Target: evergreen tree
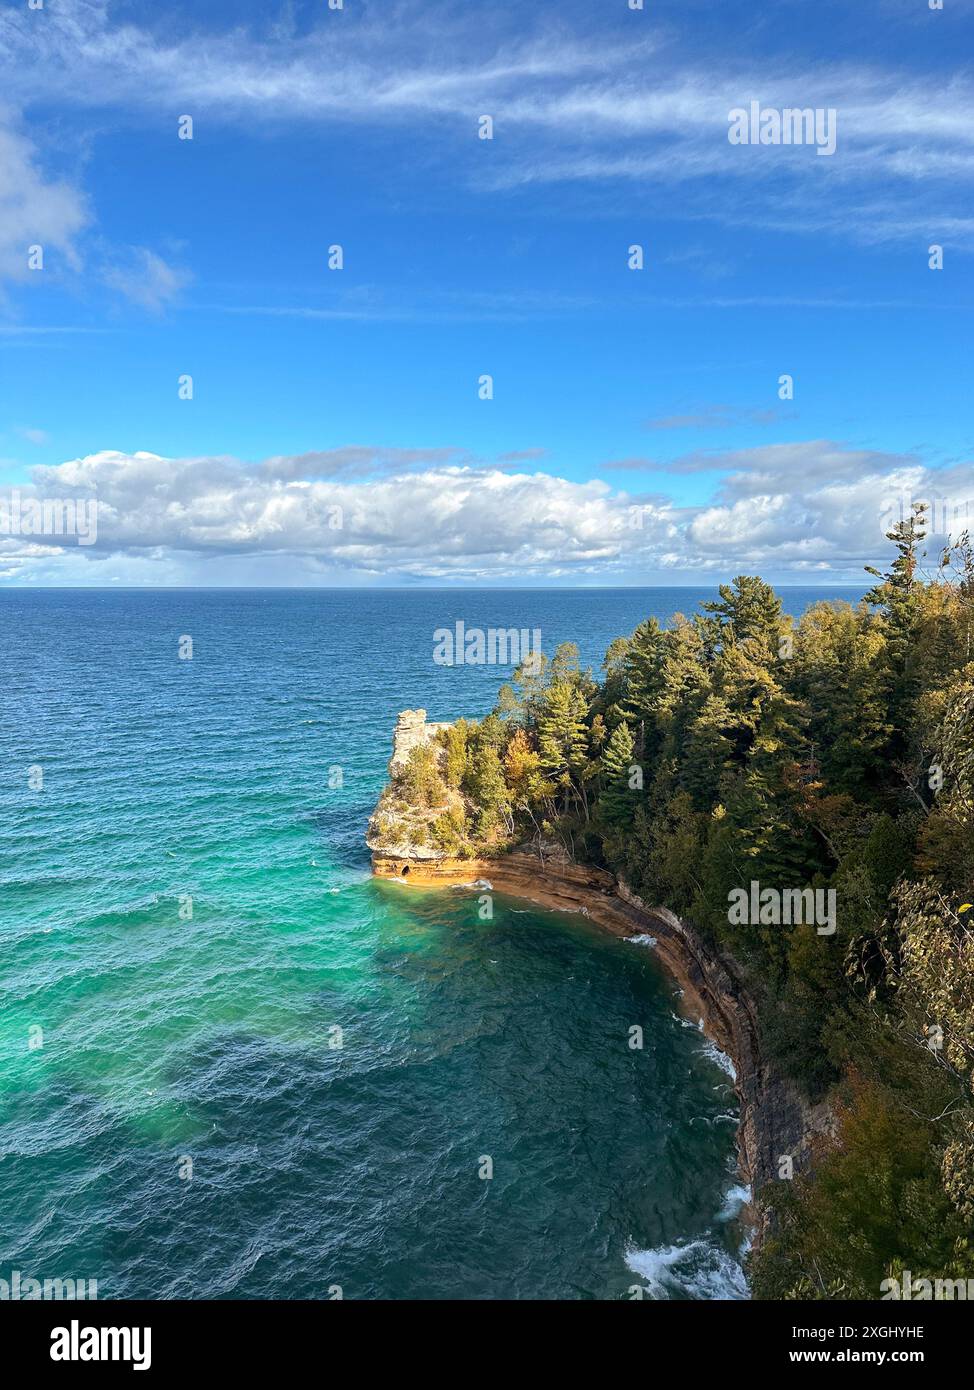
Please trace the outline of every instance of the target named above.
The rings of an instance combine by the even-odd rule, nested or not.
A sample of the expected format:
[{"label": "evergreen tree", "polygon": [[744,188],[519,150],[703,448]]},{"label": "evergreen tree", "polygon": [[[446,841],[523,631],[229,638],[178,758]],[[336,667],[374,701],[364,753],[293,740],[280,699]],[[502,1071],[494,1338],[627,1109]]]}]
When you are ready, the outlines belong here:
[{"label": "evergreen tree", "polygon": [[790,685],[806,707],[809,755],[831,791],[867,796],[879,790],[889,778],[885,752],[891,731],[886,700],[886,640],[880,621],[870,615],[864,605],[855,611],[848,604],[814,604],[802,617],[795,636],[794,658],[789,670]]},{"label": "evergreen tree", "polygon": [[885,621],[888,650],[886,687],[891,735],[888,752],[891,757],[901,759],[910,752],[910,736],[922,672],[918,658],[917,631],[922,608],[921,595],[922,586],[917,576],[921,544],[925,537],[926,503],[913,504],[911,518],[896,523],[886,537],[895,544],[897,555],[889,572],[884,575],[872,567],[866,567],[868,572],[881,581],[864,597],[866,603],[879,609]]},{"label": "evergreen tree", "polygon": [[445,751],[444,762],[444,774],[448,786],[455,789],[460,787],[466,774],[467,764],[467,750],[469,727],[467,721],[461,719],[452,724],[440,733],[439,739]]},{"label": "evergreen tree", "polygon": [[474,805],[474,831],[479,839],[490,839],[501,827],[509,831],[514,826],[510,816],[510,800],[503,767],[497,748],[490,739],[475,737],[470,746],[463,789]]},{"label": "evergreen tree", "polygon": [[664,636],[656,618],[649,618],[638,626],[628,641],[623,660],[623,667],[625,679],[625,704],[635,717],[644,717],[654,712],[656,700],[662,687],[662,670],[664,650]]},{"label": "evergreen tree", "polygon": [[608,827],[617,829],[630,826],[639,790],[631,785],[634,751],[634,742],[631,732],[626,724],[622,723],[615,728],[609,738],[601,759],[602,782],[599,801],[600,810],[604,822]]},{"label": "evergreen tree", "polygon": [[[430,810],[433,842],[459,855],[527,831],[557,833],[575,857],[609,867],[646,900],[669,906],[736,959],[759,1006],[763,1045],[769,1062],[814,1100],[843,1098],[836,1134],[811,1175],[763,1195],[777,1216],[753,1266],[758,1294],[805,1298],[874,1297],[883,1273],[898,1265],[961,1277],[974,1276],[974,1095],[974,677],[974,561],[968,548],[948,548],[938,583],[923,583],[918,575],[925,509],[890,531],[897,557],[861,605],[814,604],[791,632],[774,592],[758,578],[739,577],[692,619],[677,615],[666,632],[651,618],[608,649],[601,688],[581,671],[576,648],[561,646],[550,661],[519,671],[491,717],[443,738],[439,764],[428,750],[417,754],[396,785]],[[836,892],[836,934],[820,935],[811,924],[731,919],[727,894],[756,880],[763,889]],[[945,1024],[941,1050],[926,1045],[930,1023]],[[633,787],[629,771],[638,763],[647,785]],[[468,815],[455,804],[458,777]]]},{"label": "evergreen tree", "polygon": [[584,698],[575,684],[563,679],[552,684],[546,692],[538,714],[538,746],[542,771],[560,788],[566,803],[584,795],[581,773],[587,762],[588,739],[585,721],[587,710]]},{"label": "evergreen tree", "polygon": [[610,730],[626,718],[624,705],[626,692],[626,657],[630,642],[629,638],[619,637],[610,644],[602,664],[602,668],[605,674],[603,683],[594,701],[594,707],[603,717]]},{"label": "evergreen tree", "polygon": [[779,639],[783,629],[781,602],[770,585],[753,576],[739,576],[729,585],[719,585],[719,599],[702,604],[703,609],[716,617],[720,625],[722,641],[742,642],[748,639],[758,642],[765,657],[776,661],[779,654]]}]

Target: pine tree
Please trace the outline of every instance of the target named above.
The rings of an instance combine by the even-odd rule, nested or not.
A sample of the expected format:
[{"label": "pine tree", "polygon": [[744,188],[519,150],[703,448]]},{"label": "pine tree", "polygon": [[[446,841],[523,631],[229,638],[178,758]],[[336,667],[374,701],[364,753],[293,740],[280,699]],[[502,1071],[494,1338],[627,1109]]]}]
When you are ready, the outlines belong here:
[{"label": "pine tree", "polygon": [[602,666],[605,676],[603,684],[596,697],[593,707],[603,716],[608,727],[612,729],[626,717],[624,707],[626,688],[626,656],[630,643],[630,638],[619,637],[613,640],[606,653]]},{"label": "pine tree", "polygon": [[480,839],[489,839],[502,825],[509,831],[512,827],[509,797],[502,764],[497,749],[489,739],[474,738],[470,747],[463,790],[474,805],[474,830]]},{"label": "pine tree", "polygon": [[601,768],[602,782],[599,804],[603,820],[609,828],[620,828],[630,824],[639,792],[631,786],[634,751],[633,736],[627,724],[623,723],[615,728],[609,738],[601,757]]},{"label": "pine tree", "polygon": [[737,643],[750,639],[758,642],[767,657],[777,661],[780,635],[783,627],[781,602],[771,587],[755,576],[738,576],[731,585],[719,585],[719,600],[702,603],[703,609],[717,618],[722,630],[722,639],[725,643],[728,636]]},{"label": "pine tree", "polygon": [[584,796],[581,774],[587,762],[588,737],[585,721],[587,710],[585,700],[578,688],[566,680],[559,680],[551,685],[546,692],[538,713],[538,743],[541,769],[562,790],[567,804],[570,798]]},{"label": "pine tree", "polygon": [[649,618],[637,627],[629,640],[623,661],[625,678],[624,707],[629,718],[640,723],[654,725],[658,698],[663,688],[664,635],[656,618]]},{"label": "pine tree", "polygon": [[467,766],[467,749],[470,727],[466,721],[461,718],[440,733],[439,738],[445,750],[444,765],[445,777],[448,787],[459,788],[463,781]]},{"label": "pine tree", "polygon": [[796,631],[794,656],[788,671],[790,689],[801,699],[808,713],[807,731],[811,758],[830,791],[873,798],[888,776],[885,753],[891,730],[888,720],[886,689],[886,639],[880,621],[862,606],[856,611],[846,604],[818,603],[805,611]]},{"label": "pine tree", "polygon": [[922,586],[917,576],[920,553],[919,548],[926,535],[925,526],[927,507],[923,502],[913,505],[911,517],[896,523],[886,537],[896,545],[897,555],[889,572],[884,575],[872,567],[866,567],[867,571],[881,581],[864,597],[866,603],[879,609],[885,621],[888,647],[887,702],[892,733],[888,752],[892,758],[902,758],[910,752],[908,730],[913,727],[916,702],[922,678],[916,639],[922,605],[921,594]]}]

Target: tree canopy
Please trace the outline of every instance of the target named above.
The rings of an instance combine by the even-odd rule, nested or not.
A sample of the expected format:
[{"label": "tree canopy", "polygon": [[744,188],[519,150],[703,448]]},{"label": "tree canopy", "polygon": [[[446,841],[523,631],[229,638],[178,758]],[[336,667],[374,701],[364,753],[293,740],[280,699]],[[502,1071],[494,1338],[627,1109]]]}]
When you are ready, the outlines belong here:
[{"label": "tree canopy", "polygon": [[[676,616],[665,629],[653,616],[609,646],[600,683],[580,667],[574,646],[514,675],[490,717],[443,732],[443,780],[464,798],[443,829],[444,845],[464,853],[492,852],[526,839],[558,835],[572,854],[610,868],[646,900],[670,907],[738,961],[758,1001],[767,1052],[813,1102],[827,1097],[837,1116],[835,1137],[823,1143],[810,1173],[766,1190],[774,1224],[751,1268],[758,1297],[877,1298],[881,1279],[907,1267],[918,1277],[974,1277],[974,562],[967,536],[946,550],[932,576],[922,578],[923,505],[890,531],[896,559],[859,604],[816,602],[793,624],[770,585],[742,575],[692,617]],[[778,893],[834,894],[834,929],[731,918],[728,897],[754,883]],[[407,771],[414,797],[435,805],[440,792],[437,769],[421,759]]]}]

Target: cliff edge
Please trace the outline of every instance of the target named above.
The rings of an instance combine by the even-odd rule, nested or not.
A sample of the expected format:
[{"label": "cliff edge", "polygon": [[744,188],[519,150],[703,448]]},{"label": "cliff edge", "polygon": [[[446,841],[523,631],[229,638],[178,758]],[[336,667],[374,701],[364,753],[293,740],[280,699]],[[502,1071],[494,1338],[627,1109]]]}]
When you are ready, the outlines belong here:
[{"label": "cliff edge", "polygon": [[374,865],[377,858],[401,858],[405,864],[441,859],[444,852],[437,844],[433,829],[437,819],[460,807],[463,798],[443,787],[441,800],[420,806],[416,805],[415,788],[409,783],[409,773],[419,754],[428,749],[436,765],[442,765],[444,755],[437,736],[450,727],[449,723],[428,723],[425,709],[401,711],[393,735],[393,752],[388,764],[389,781],[383,791],[370,819],[366,835],[366,844],[372,852]]},{"label": "cliff edge", "polygon": [[656,955],[682,992],[681,1008],[733,1062],[741,1116],[737,1134],[741,1175],[756,1197],[764,1183],[778,1179],[782,1157],[790,1156],[796,1173],[808,1167],[812,1138],[830,1127],[827,1106],[811,1106],[788,1079],[779,1074],[762,1052],[756,1006],[738,963],[725,953],[717,952],[687,923],[665,908],[647,904],[609,872],[573,861],[560,843],[546,839],[477,858],[455,858],[430,842],[429,825],[449,807],[416,808],[408,804],[401,781],[412,750],[427,744],[436,749],[436,731],[450,726],[426,724],[425,711],[405,711],[398,717],[389,781],[371,818],[366,839],[376,876],[398,879],[414,886],[449,886],[487,879],[493,889],[556,910],[580,912],[619,937],[652,936]]}]

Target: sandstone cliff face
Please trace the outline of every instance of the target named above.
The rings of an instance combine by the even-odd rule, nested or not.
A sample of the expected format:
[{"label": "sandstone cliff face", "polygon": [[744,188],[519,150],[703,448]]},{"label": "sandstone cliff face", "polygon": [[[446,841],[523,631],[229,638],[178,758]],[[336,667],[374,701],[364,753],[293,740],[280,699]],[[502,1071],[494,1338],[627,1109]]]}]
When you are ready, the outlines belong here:
[{"label": "sandstone cliff face", "polygon": [[828,1129],[831,1116],[826,1106],[812,1107],[762,1053],[756,1005],[739,966],[729,955],[713,950],[692,927],[665,908],[649,906],[609,872],[575,863],[558,841],[526,845],[486,858],[454,859],[424,842],[415,843],[421,829],[395,795],[395,777],[413,749],[447,725],[428,725],[423,710],[405,711],[399,716],[389,768],[392,779],[370,822],[367,838],[376,875],[427,887],[488,880],[493,889],[558,910],[583,913],[622,938],[646,933],[654,938],[657,956],[682,991],[681,1008],[734,1063],[741,1117],[737,1136],[741,1174],[755,1196],[764,1184],[778,1178],[781,1159],[789,1156],[797,1173],[808,1166],[813,1136]]},{"label": "sandstone cliff face", "polygon": [[755,1195],[765,1183],[778,1178],[781,1156],[790,1155],[798,1172],[808,1165],[811,1138],[828,1126],[829,1116],[824,1107],[811,1107],[788,1080],[780,1076],[762,1055],[755,1007],[734,961],[711,950],[693,929],[665,908],[650,907],[606,871],[573,863],[560,846],[550,846],[546,851],[526,846],[489,859],[458,861],[441,856],[422,860],[381,853],[373,854],[373,870],[379,876],[403,879],[412,885],[433,886],[488,880],[494,889],[558,910],[586,913],[592,920],[623,938],[647,933],[656,939],[655,953],[683,993],[682,1008],[731,1059],[736,1071],[735,1087],[741,1108],[738,1142],[741,1175]]},{"label": "sandstone cliff face", "polygon": [[413,861],[436,861],[443,856],[430,842],[431,824],[437,815],[449,809],[449,801],[443,806],[419,811],[409,807],[397,793],[397,780],[405,770],[413,750],[433,742],[438,732],[449,727],[449,723],[427,723],[425,709],[401,711],[393,737],[393,750],[388,766],[390,781],[384,790],[370,819],[366,835],[366,843],[374,858],[396,856]]},{"label": "sandstone cliff face", "polygon": [[438,732],[450,727],[449,722],[428,723],[425,709],[400,711],[393,737],[393,752],[388,767],[390,777],[394,777],[397,771],[405,766],[411,753],[414,748],[432,741]]}]

